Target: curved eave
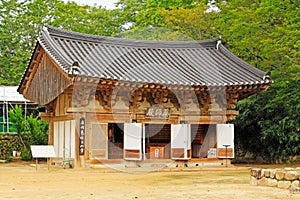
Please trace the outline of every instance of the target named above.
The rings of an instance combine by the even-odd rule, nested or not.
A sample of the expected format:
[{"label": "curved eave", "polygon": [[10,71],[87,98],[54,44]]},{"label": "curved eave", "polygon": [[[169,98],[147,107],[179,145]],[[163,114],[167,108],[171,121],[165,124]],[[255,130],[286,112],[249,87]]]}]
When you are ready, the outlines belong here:
[{"label": "curved eave", "polygon": [[103,80],[107,81],[120,82],[126,82],[132,84],[152,84],[169,86],[173,85],[174,86],[195,87],[200,87],[221,88],[225,88],[242,86],[252,86],[269,85],[273,84],[273,80],[267,78],[264,80],[252,82],[242,82],[226,83],[222,84],[212,83],[207,83],[195,82],[197,83],[191,82],[163,82],[165,81],[159,82],[154,80],[150,81],[138,79],[125,79],[114,77],[101,76],[83,75],[80,74],[75,76],[75,82],[78,81],[85,79],[86,80],[92,80],[98,79],[99,81]]},{"label": "curved eave", "polygon": [[257,68],[256,68],[243,60],[228,50],[224,45],[220,44],[218,48],[218,50],[222,53],[233,62],[240,66],[244,68],[248,73],[256,75],[257,77],[261,77],[262,79],[262,81],[260,82],[266,81],[270,81],[272,82],[269,77],[268,72],[265,72]]}]

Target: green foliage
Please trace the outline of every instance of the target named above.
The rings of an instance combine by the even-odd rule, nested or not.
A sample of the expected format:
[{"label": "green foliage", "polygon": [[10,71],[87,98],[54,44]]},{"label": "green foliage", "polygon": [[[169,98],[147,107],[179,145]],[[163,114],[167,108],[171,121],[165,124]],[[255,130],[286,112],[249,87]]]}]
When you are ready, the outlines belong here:
[{"label": "green foliage", "polygon": [[117,4],[122,15],[126,18],[125,22],[132,22],[136,23],[140,27],[146,27],[150,25],[156,26],[160,27],[165,25],[165,20],[164,16],[162,16],[160,11],[165,10],[175,10],[181,8],[191,8],[196,6],[199,1],[189,0],[120,0]]},{"label": "green foliage", "polygon": [[236,137],[235,142],[238,147],[243,149],[244,153],[249,152],[253,153],[254,155],[263,157],[266,161],[273,162],[278,162],[287,161],[292,157],[296,155],[300,155],[300,99],[299,80],[292,80],[284,84],[275,84],[266,91],[252,97],[239,103],[238,107],[240,114],[234,122],[236,126]]},{"label": "green foliage", "polygon": [[120,18],[123,23],[132,22],[137,23],[137,17],[141,11],[146,9],[146,1],[144,0],[119,0],[116,5],[117,5],[119,14],[118,13],[118,18]]},{"label": "green foliage", "polygon": [[25,117],[23,113],[23,110],[21,106],[16,105],[15,109],[11,109],[9,112],[10,117],[11,121],[16,128],[18,133],[20,137],[20,140],[23,145],[22,156],[25,151],[25,157],[28,158],[26,154],[27,151],[31,152],[30,151],[30,145],[46,145],[48,142],[48,123],[44,122],[39,119],[39,117],[33,117],[33,115],[28,116],[30,117]]},{"label": "green foliage", "polygon": [[10,109],[9,112],[10,119],[13,124],[17,130],[17,134],[18,132],[19,134],[25,132],[26,130],[25,118],[24,118],[22,106],[16,105],[15,109]]},{"label": "green foliage", "polygon": [[[0,127],[0,133],[11,132],[16,132],[16,128],[11,124],[9,123],[10,119],[8,117],[8,119],[4,116],[0,116],[0,122],[2,122],[2,125]],[[7,120],[9,124],[9,127],[7,127],[6,122],[7,124]]]},{"label": "green foliage", "polygon": [[6,0],[8,1],[0,0],[0,10],[1,11],[0,18],[0,84],[7,85],[12,85],[16,84],[19,80],[20,76],[15,75],[17,74],[21,74],[25,67],[24,63],[21,63],[20,60],[24,55],[24,53],[19,47],[23,37],[18,37],[17,32],[20,31],[20,27],[18,27],[17,16],[22,13],[23,5],[16,0]]},{"label": "green foliage", "polygon": [[161,40],[168,41],[177,40],[184,41],[193,40],[186,35],[181,33],[180,32],[165,28],[155,27],[150,26],[148,27],[134,28],[134,29],[127,31],[118,35],[118,37],[127,38],[127,39],[144,40]]},{"label": "green foliage", "polygon": [[31,153],[29,149],[25,149],[22,153],[21,156],[21,160],[28,161],[32,159]]},{"label": "green foliage", "polygon": [[120,32],[120,26],[122,23],[119,18],[115,16],[119,13],[115,10],[106,10],[105,8],[99,7],[82,6],[78,5],[74,2],[70,2],[66,4],[62,2],[58,2],[56,6],[52,16],[54,21],[48,22],[48,24],[68,30],[72,31],[79,32],[96,35],[106,36],[110,36],[116,34]]},{"label": "green foliage", "polygon": [[18,84],[30,58],[32,52],[35,46],[37,38],[44,24],[48,24],[68,30],[98,35],[109,36],[117,34],[121,31],[120,27],[124,22],[116,15],[120,15],[118,11],[114,10],[110,11],[100,7],[80,6],[73,2],[64,3],[58,0],[50,0],[46,1],[42,0],[25,0],[21,1],[15,0],[0,0],[0,11],[2,12],[0,15],[0,85],[16,85]]},{"label": "green foliage", "polygon": [[141,10],[142,11],[138,13],[137,19],[137,23],[144,26],[147,25],[152,25],[163,26],[164,24],[164,19],[162,15],[160,13],[161,10],[175,10],[179,8],[191,8],[194,2],[193,0],[147,0],[145,4],[145,9]]},{"label": "green foliage", "polygon": [[172,28],[180,32],[185,34],[194,40],[198,40],[209,39],[219,36],[212,26],[213,20],[216,16],[214,13],[205,13],[207,6],[204,4],[198,4],[197,7],[188,9],[184,8],[179,8],[175,10],[160,10],[159,13],[165,17],[165,23],[167,27]]},{"label": "green foliage", "polygon": [[[267,71],[271,71],[274,72],[273,79],[292,76],[294,74],[290,72],[294,70],[296,65],[299,70],[299,47],[300,23],[298,19],[300,18],[299,5],[290,1],[273,0],[271,1],[267,0],[257,1],[252,0],[246,5],[241,4],[240,1],[231,1],[222,8],[222,12],[218,13],[219,16],[214,25],[223,37],[227,43],[229,43],[233,52],[255,66]],[[294,75],[300,77],[299,71]]]}]

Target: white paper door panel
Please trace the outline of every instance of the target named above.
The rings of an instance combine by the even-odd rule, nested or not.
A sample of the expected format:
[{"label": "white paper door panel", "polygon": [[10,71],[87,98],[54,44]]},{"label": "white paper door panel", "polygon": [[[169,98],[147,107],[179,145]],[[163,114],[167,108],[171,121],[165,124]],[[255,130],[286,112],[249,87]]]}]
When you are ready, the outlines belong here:
[{"label": "white paper door panel", "polygon": [[227,157],[232,158],[234,157],[234,125],[232,124],[217,124],[216,128],[217,138],[217,143],[218,155],[219,159],[221,156],[222,158],[226,157],[226,145],[227,147]]},{"label": "white paper door panel", "polygon": [[191,128],[190,124],[174,124],[176,125],[171,125],[171,151],[172,159],[188,159],[190,158],[191,142]]},{"label": "white paper door panel", "polygon": [[141,160],[142,158],[142,124],[140,123],[125,123],[124,126],[124,159],[129,160]]},{"label": "white paper door panel", "polygon": [[93,123],[92,126],[92,132],[90,142],[90,155],[92,159],[106,159],[107,157],[107,140],[106,131],[107,125],[105,124],[97,123]]}]

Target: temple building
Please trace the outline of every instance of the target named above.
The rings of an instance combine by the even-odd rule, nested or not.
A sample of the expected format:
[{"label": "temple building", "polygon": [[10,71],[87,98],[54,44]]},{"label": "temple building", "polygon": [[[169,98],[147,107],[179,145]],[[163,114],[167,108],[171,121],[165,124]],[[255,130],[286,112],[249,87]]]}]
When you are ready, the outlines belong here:
[{"label": "temple building", "polygon": [[238,101],[268,88],[272,82],[267,73],[252,66],[228,51],[222,44],[220,38],[200,41],[144,41],[96,36],[67,31],[46,25],[41,32],[31,58],[20,83],[18,90],[26,99],[44,106],[46,111],[40,114],[43,120],[49,121],[49,145],[53,145],[57,156],[56,160],[73,159],[76,167],[85,167],[92,164],[103,164],[112,162],[125,163],[161,162],[168,161],[191,163],[210,161],[224,163],[225,159],[234,157],[234,125],[227,122],[234,119],[238,113],[235,109]]}]

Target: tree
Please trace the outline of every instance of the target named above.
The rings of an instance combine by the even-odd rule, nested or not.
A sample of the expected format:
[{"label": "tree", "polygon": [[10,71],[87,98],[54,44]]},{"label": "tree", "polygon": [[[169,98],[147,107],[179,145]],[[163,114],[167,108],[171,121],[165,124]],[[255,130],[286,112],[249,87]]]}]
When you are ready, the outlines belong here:
[{"label": "tree", "polygon": [[97,35],[110,36],[120,33],[120,27],[123,23],[118,16],[119,12],[115,10],[111,11],[101,7],[81,6],[73,2],[64,3],[58,0],[51,0],[47,1],[41,0],[25,0],[21,1],[15,0],[0,0],[0,10],[2,11],[0,19],[0,56],[0,85],[16,85],[18,84],[30,58],[32,52],[35,46],[37,38],[43,26],[47,24],[73,31]]},{"label": "tree", "polygon": [[157,40],[172,41],[176,40],[187,41],[192,40],[192,39],[188,37],[188,36],[177,31],[172,30],[167,28],[148,26],[150,27],[140,27],[142,28],[137,27],[131,30],[121,33],[118,35],[116,36],[118,37],[130,39],[141,40]]},{"label": "tree", "polygon": [[[242,149],[244,153],[250,152],[255,156],[262,156],[266,161],[273,162],[279,162],[291,160],[296,155],[300,155],[300,92],[298,88],[300,83],[299,80],[291,80],[284,85],[277,84],[272,86],[266,91],[260,94],[254,96],[243,101],[238,104],[239,114],[234,122],[236,126],[236,137],[235,141],[238,148]],[[299,162],[300,160],[295,160]]]},{"label": "tree", "polygon": [[207,10],[207,5],[203,4],[198,4],[197,7],[188,9],[184,8],[179,8],[175,10],[161,10],[160,13],[165,19],[165,23],[168,28],[172,28],[187,35],[188,36],[196,40],[210,39],[214,37],[218,37],[219,33],[212,27],[212,23],[217,14],[213,13],[205,13],[206,8]]},{"label": "tree", "polygon": [[146,27],[150,25],[158,27],[165,27],[165,21],[164,23],[165,18],[161,15],[161,11],[166,10],[175,10],[181,8],[191,8],[197,5],[198,2],[202,2],[205,0],[197,0],[199,1],[191,0],[119,0],[117,6],[119,9],[121,16],[123,15],[126,20],[123,22],[131,22],[135,23],[139,27]]},{"label": "tree", "polygon": [[25,159],[29,159],[31,158],[30,153],[30,145],[44,145],[48,144],[48,123],[47,123],[43,121],[38,117],[33,117],[32,113],[29,117],[24,116],[24,114],[22,106],[20,106],[16,105],[15,109],[11,109],[9,112],[10,119],[11,123],[15,126],[19,135],[21,141],[23,145],[23,149],[22,152],[26,152],[22,155],[27,158]]},{"label": "tree", "polygon": [[18,25],[17,16],[23,11],[24,4],[16,0],[0,0],[0,12],[1,10],[0,19],[0,84],[5,85],[13,85],[18,82],[20,77],[15,75],[18,74],[22,73],[24,68],[24,64],[20,63],[20,59],[23,55],[22,50],[19,49],[19,46],[23,39],[19,37],[15,34],[21,29]]},{"label": "tree", "polygon": [[66,4],[62,2],[58,2],[53,13],[53,21],[49,22],[50,25],[72,31],[90,34],[96,35],[107,36],[111,36],[120,32],[121,31],[120,27],[122,23],[117,16],[118,12],[115,10],[108,10],[100,6],[101,7],[82,6],[78,5],[74,2],[69,2]]},{"label": "tree", "polygon": [[146,9],[146,1],[144,0],[119,0],[116,4],[118,12],[119,12],[118,17],[119,18],[121,19],[124,24],[127,23],[131,22],[132,23],[137,23],[137,17],[140,11]]},{"label": "tree", "polygon": [[163,26],[165,25],[164,21],[164,17],[161,15],[160,11],[165,10],[176,10],[180,8],[190,8],[194,6],[194,1],[192,0],[147,0],[145,4],[145,9],[142,10],[138,13],[137,18],[137,23],[143,26],[151,25],[158,26]]}]

